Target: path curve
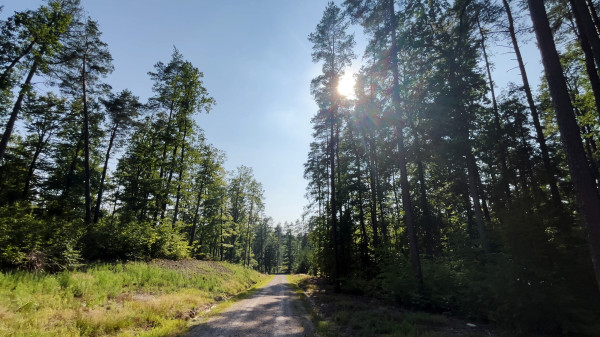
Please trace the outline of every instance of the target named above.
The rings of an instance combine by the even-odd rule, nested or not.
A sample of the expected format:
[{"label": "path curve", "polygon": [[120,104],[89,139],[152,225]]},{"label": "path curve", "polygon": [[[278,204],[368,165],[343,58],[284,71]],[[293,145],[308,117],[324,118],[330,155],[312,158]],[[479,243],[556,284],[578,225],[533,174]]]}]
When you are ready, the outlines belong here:
[{"label": "path curve", "polygon": [[192,329],[186,336],[191,337],[211,337],[220,336],[224,337],[243,336],[287,336],[291,337],[314,336],[314,330],[307,314],[302,305],[301,301],[289,286],[285,275],[277,275],[265,287],[259,290],[251,297],[234,304],[221,314],[211,318],[206,322]]}]

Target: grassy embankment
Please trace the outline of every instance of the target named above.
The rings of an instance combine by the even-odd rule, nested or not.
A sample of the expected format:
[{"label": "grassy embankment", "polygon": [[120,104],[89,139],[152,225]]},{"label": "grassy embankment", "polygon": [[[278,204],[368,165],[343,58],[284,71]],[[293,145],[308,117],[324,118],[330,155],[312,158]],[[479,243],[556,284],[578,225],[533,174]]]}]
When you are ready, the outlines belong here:
[{"label": "grassy embankment", "polygon": [[131,336],[173,336],[186,330],[189,320],[204,315],[213,304],[241,293],[267,276],[240,266],[226,263],[188,260],[184,261],[155,261],[151,263],[102,264],[90,266],[81,271],[65,272],[54,274],[22,272],[0,273],[0,336],[101,336],[108,335]]},{"label": "grassy embankment", "polygon": [[495,335],[486,329],[479,326],[468,326],[467,322],[442,315],[423,312],[403,310],[380,302],[369,297],[344,294],[335,294],[332,287],[317,278],[306,275],[289,275],[288,279],[296,289],[297,294],[303,298],[305,306],[310,315],[316,330],[320,336],[385,336],[408,337],[456,337],[460,336],[477,337],[486,337]]}]

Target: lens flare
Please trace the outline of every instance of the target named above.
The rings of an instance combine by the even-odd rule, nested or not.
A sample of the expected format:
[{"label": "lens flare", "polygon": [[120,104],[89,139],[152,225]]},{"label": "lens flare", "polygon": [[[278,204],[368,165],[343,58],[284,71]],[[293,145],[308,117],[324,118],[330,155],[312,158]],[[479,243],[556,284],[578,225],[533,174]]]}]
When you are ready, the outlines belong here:
[{"label": "lens flare", "polygon": [[339,94],[347,98],[355,98],[354,93],[355,78],[351,72],[346,72],[339,80],[337,89]]}]

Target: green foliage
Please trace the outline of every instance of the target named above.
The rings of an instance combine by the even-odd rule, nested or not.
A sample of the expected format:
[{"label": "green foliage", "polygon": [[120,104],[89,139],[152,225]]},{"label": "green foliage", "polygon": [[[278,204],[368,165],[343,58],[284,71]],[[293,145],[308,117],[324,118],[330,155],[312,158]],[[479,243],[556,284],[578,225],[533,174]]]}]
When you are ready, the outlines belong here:
[{"label": "green foliage", "polygon": [[189,248],[185,237],[181,232],[183,224],[179,223],[173,224],[169,221],[163,221],[156,225],[149,222],[120,222],[113,219],[103,218],[94,228],[89,241],[87,247],[94,250],[87,253],[91,257],[97,259],[122,260],[148,260],[156,258],[179,260],[189,257]]},{"label": "green foliage", "polygon": [[81,259],[79,244],[83,234],[83,227],[81,222],[71,222],[57,218],[42,219],[34,213],[35,209],[26,204],[17,203],[13,205],[0,208],[0,266],[5,267],[16,267],[34,270],[62,270],[75,268],[80,265]]},{"label": "green foliage", "polygon": [[96,264],[79,271],[64,271],[52,274],[15,271],[0,274],[0,314],[3,318],[0,322],[0,330],[11,335],[101,336],[120,334],[129,335],[144,333],[148,335],[169,335],[183,332],[187,325],[186,320],[201,312],[200,308],[211,305],[217,297],[224,298],[240,293],[263,278],[261,274],[242,267],[225,263],[204,262],[187,260],[175,262],[163,260],[156,260],[150,263]]}]

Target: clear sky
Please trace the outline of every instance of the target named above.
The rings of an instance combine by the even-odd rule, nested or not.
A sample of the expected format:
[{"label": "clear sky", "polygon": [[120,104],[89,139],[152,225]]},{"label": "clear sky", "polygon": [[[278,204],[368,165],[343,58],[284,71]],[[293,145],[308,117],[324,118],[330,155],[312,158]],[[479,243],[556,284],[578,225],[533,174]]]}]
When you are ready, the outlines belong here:
[{"label": "clear sky", "polygon": [[[294,221],[300,218],[304,207],[306,182],[303,178],[303,164],[306,159],[312,132],[310,121],[317,108],[309,92],[310,80],[321,72],[320,65],[312,64],[310,44],[306,38],[315,28],[327,3],[322,0],[81,0],[90,17],[98,22],[114,59],[115,71],[105,80],[116,91],[128,88],[144,101],[151,96],[152,83],[147,74],[158,61],[168,62],[174,46],[205,75],[204,85],[217,102],[211,113],[198,116],[197,122],[204,129],[208,142],[227,153],[226,169],[232,170],[241,165],[252,167],[257,180],[262,183],[265,190],[266,214],[273,217],[275,222]],[[521,83],[516,63],[506,49],[498,46],[491,53],[496,66],[495,79],[500,86],[510,80]],[[534,87],[541,71],[538,53],[530,40],[523,53]],[[34,9],[42,5],[42,0],[4,0],[3,18],[17,10]],[[365,43],[358,40],[356,54],[362,55]],[[361,27],[351,27],[360,37]]]}]

